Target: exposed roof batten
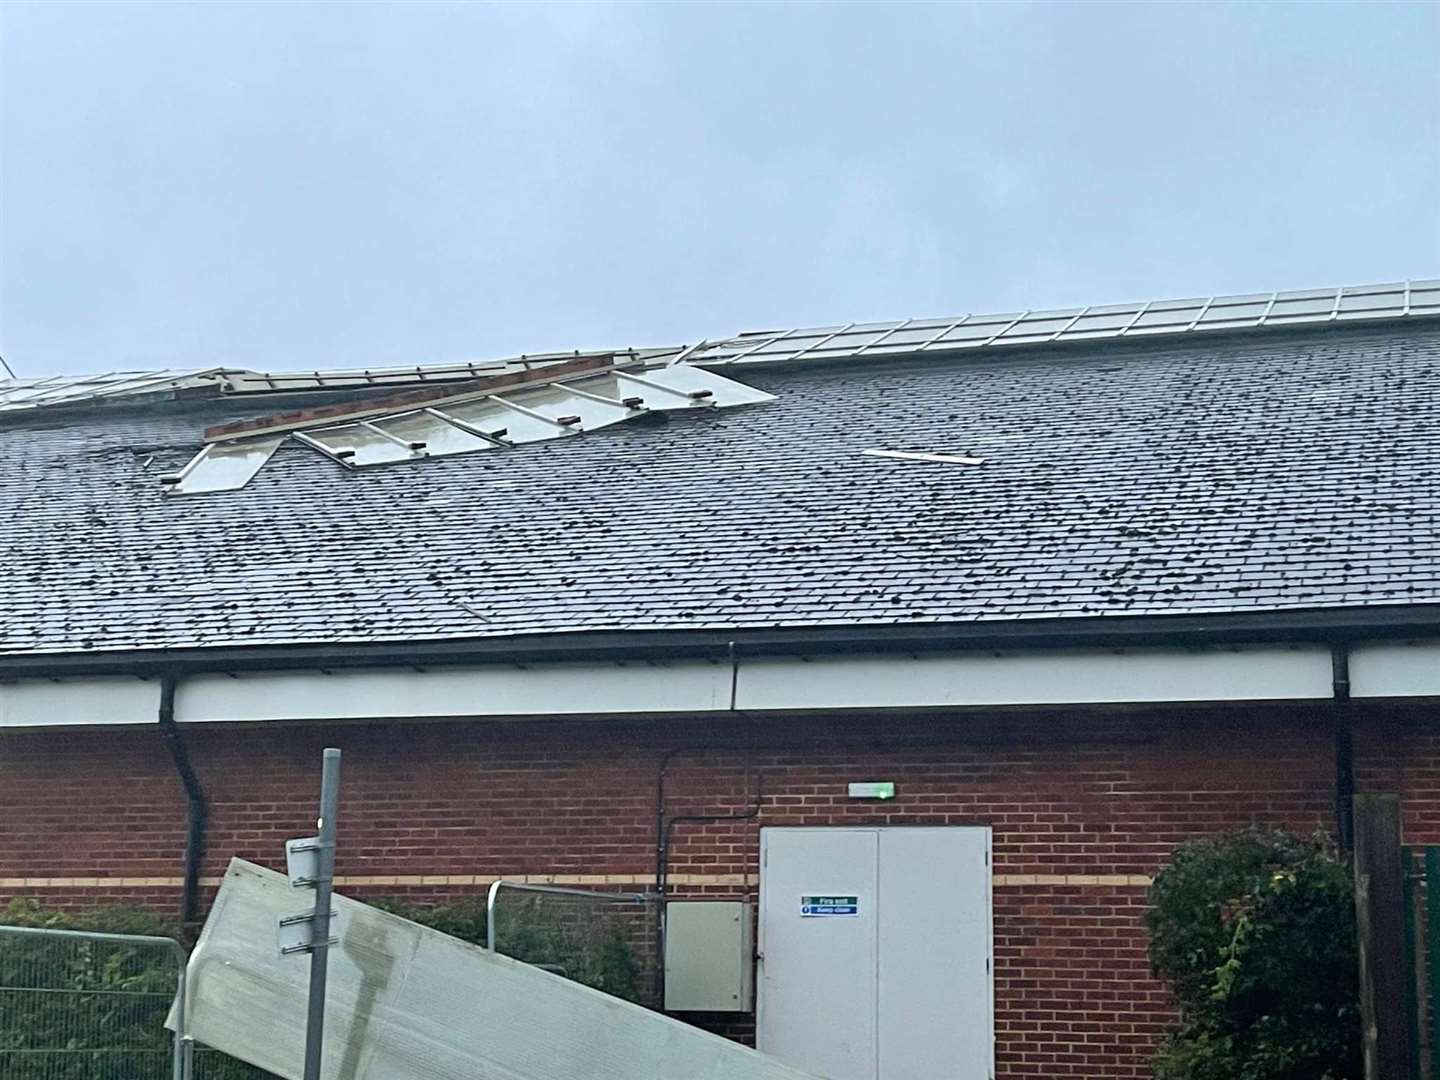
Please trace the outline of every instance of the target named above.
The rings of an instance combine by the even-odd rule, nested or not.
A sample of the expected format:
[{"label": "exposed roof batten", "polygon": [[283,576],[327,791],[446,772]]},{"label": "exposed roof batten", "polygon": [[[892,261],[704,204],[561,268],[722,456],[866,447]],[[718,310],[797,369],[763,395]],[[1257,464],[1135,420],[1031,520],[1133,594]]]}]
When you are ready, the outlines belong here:
[{"label": "exposed roof batten", "polygon": [[1065,342],[1192,334],[1205,331],[1390,320],[1440,315],[1440,278],[1384,284],[1154,301],[1138,303],[1001,313],[746,333],[697,348],[687,356],[687,362],[702,365],[754,363],[977,350]]}]

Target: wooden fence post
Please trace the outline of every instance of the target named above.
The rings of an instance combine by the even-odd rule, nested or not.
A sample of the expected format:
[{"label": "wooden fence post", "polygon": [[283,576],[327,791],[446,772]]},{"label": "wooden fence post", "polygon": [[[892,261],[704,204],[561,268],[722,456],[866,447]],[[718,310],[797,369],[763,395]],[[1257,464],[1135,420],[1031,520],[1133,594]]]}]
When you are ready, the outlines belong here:
[{"label": "wooden fence post", "polygon": [[1359,981],[1366,1080],[1403,1080],[1410,1075],[1406,1011],[1401,828],[1399,795],[1355,795],[1354,800],[1354,864],[1359,962]]}]

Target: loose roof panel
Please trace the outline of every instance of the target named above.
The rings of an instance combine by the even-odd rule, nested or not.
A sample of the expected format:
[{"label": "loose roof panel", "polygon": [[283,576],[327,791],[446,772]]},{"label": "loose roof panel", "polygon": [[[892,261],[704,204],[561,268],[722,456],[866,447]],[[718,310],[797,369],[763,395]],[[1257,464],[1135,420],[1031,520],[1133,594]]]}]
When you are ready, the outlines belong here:
[{"label": "loose roof panel", "polygon": [[159,477],[170,495],[237,490],[245,486],[291,434],[301,443],[348,467],[360,468],[513,447],[581,434],[648,415],[684,409],[726,408],[772,401],[774,396],[711,372],[683,365],[648,367],[636,361],[622,366],[601,357],[451,384],[444,388],[353,400],[337,405],[295,411],[208,429],[206,444],[181,471]]}]

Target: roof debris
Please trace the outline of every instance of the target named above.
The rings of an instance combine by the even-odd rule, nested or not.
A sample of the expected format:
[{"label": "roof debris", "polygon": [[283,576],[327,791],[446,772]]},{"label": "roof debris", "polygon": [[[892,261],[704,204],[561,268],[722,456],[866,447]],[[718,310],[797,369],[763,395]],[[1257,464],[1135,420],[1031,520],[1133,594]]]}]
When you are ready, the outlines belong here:
[{"label": "roof debris", "polygon": [[876,457],[915,461],[950,463],[977,466],[985,462],[985,458],[957,454],[922,451],[866,449],[861,454]]}]

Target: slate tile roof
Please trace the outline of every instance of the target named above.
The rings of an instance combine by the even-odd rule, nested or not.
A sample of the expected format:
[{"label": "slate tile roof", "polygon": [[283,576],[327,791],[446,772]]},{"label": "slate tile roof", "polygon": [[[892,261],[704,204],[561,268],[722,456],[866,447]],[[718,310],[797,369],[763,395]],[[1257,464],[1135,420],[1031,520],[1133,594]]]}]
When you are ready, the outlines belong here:
[{"label": "slate tile roof", "polygon": [[[185,464],[206,425],[274,410],[235,399],[10,415],[0,426],[0,655],[253,644],[407,641],[592,630],[747,628],[1226,612],[1440,601],[1440,325],[1421,323],[1087,345],[969,357],[881,358],[746,369],[744,380],[779,395],[771,404],[631,425],[516,449],[352,472],[291,443],[241,492],[165,499],[156,478]],[[980,467],[865,457],[867,448],[938,450],[985,457]]]}]

